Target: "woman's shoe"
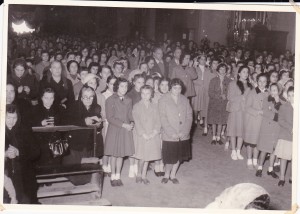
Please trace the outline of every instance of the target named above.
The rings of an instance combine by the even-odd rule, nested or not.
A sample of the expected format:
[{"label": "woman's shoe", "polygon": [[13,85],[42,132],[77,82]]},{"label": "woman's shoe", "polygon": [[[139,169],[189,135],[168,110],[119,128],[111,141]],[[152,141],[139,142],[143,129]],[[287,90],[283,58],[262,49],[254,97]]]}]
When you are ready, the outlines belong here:
[{"label": "woman's shoe", "polygon": [[216,140],[212,140],[211,144],[214,145],[216,145],[217,141]]},{"label": "woman's shoe", "polygon": [[154,175],[155,173],[156,177],[160,177],[161,175],[161,173],[160,172],[156,172],[154,169]]},{"label": "woman's shoe", "polygon": [[173,178],[172,180],[171,178],[168,180],[172,181],[173,184],[179,184],[179,182],[177,178]]},{"label": "woman's shoe", "polygon": [[280,180],[278,184],[278,186],[284,186],[285,182],[284,180]]},{"label": "woman's shoe", "polygon": [[219,145],[223,145],[223,142],[221,140],[217,140],[217,142]]},{"label": "woman's shoe", "polygon": [[123,186],[123,184],[120,178],[119,180],[118,178],[117,183],[118,186]]},{"label": "woman's shoe", "polygon": [[140,177],[136,177],[136,183],[142,183],[142,180],[144,180]]},{"label": "woman's shoe", "polygon": [[238,160],[237,155],[237,154],[236,150],[232,150],[231,156],[232,160]]},{"label": "woman's shoe", "polygon": [[110,180],[112,188],[113,187],[118,186],[117,183],[117,181],[115,180]]},{"label": "woman's shoe", "polygon": [[280,178],[279,177],[274,171],[268,172],[270,171],[267,171],[267,175],[271,176],[276,179]]},{"label": "woman's shoe", "polygon": [[277,165],[273,167],[274,172],[280,172],[280,165]]},{"label": "woman's shoe", "polygon": [[207,136],[207,132],[203,132],[202,136]]},{"label": "woman's shoe", "polygon": [[142,182],[146,185],[150,184],[150,181],[149,180],[145,178],[146,179],[142,179]]},{"label": "woman's shoe", "polygon": [[256,173],[256,177],[262,177],[262,170],[257,170]]},{"label": "woman's shoe", "polygon": [[229,142],[226,142],[225,144],[224,151],[228,151],[229,149]]},{"label": "woman's shoe", "polygon": [[161,181],[161,183],[165,184],[168,183],[169,178],[168,180],[168,178],[163,178]]},{"label": "woman's shoe", "polygon": [[165,174],[165,172],[158,172],[161,174],[159,175],[163,177]]},{"label": "woman's shoe", "polygon": [[247,168],[250,170],[253,170],[254,168],[253,164],[247,164]]}]

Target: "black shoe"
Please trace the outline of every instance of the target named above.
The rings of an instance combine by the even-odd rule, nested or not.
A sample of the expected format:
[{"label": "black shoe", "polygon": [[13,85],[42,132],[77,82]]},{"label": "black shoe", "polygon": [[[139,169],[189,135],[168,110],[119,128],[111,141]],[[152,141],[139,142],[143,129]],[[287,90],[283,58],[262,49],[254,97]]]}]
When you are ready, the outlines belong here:
[{"label": "black shoe", "polygon": [[160,174],[160,176],[164,176],[165,174],[165,172],[159,172]]},{"label": "black shoe", "polygon": [[256,175],[256,177],[262,177],[262,170],[257,170]]},{"label": "black shoe", "polygon": [[207,133],[203,133],[202,136],[207,136]]},{"label": "black shoe", "polygon": [[147,179],[142,179],[142,182],[146,185],[150,184],[150,181]]},{"label": "black shoe", "polygon": [[268,172],[270,171],[267,171],[267,175],[271,175],[273,178],[278,179],[279,177],[274,171]]},{"label": "black shoe", "polygon": [[117,186],[123,186],[123,184],[120,178],[119,180],[118,178],[117,182]]},{"label": "black shoe", "polygon": [[278,184],[278,186],[284,186],[285,182],[284,180],[280,180]]},{"label": "black shoe", "polygon": [[136,183],[142,183],[142,180],[144,180],[140,177],[136,177]]},{"label": "black shoe", "polygon": [[154,169],[154,175],[155,173],[156,177],[160,177],[161,175],[161,173],[160,172],[156,172]]},{"label": "black shoe", "polygon": [[179,184],[179,182],[177,178],[173,178],[172,180],[171,178],[168,180],[172,181],[173,184]]},{"label": "black shoe", "polygon": [[168,183],[169,178],[168,180],[168,178],[163,178],[161,181],[161,183],[165,184]]},{"label": "black shoe", "polygon": [[274,172],[280,172],[280,165],[277,165],[273,167]]},{"label": "black shoe", "polygon": [[216,142],[220,145],[223,145],[223,142],[220,140],[219,140]]},{"label": "black shoe", "polygon": [[211,144],[214,145],[216,145],[217,141],[216,140],[212,140]]},{"label": "black shoe", "polygon": [[110,180],[112,188],[113,187],[118,186],[117,181],[115,180]]}]

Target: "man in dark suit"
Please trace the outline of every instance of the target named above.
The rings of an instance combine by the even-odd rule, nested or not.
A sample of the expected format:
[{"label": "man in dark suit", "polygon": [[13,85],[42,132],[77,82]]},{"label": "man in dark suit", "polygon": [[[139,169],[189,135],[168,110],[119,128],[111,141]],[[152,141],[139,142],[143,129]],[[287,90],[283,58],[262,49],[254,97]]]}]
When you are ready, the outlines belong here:
[{"label": "man in dark suit", "polygon": [[175,67],[180,64],[179,61],[180,57],[182,53],[182,52],[181,48],[177,47],[174,51],[173,55],[173,59],[170,61],[169,66],[169,74],[168,74],[170,78],[172,75],[172,74],[174,67]]},{"label": "man in dark suit", "polygon": [[152,73],[158,73],[163,76],[166,77],[168,77],[168,65],[163,59],[163,52],[161,48],[159,47],[155,47],[153,51],[153,56],[155,60],[154,61],[154,66],[152,70]]}]

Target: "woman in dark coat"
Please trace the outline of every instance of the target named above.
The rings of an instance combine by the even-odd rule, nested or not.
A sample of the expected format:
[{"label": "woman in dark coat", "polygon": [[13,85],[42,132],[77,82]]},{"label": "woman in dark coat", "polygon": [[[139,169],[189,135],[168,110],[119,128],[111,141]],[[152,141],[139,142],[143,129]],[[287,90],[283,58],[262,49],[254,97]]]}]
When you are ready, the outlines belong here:
[{"label": "woman in dark coat", "polygon": [[61,62],[57,61],[53,61],[50,66],[50,73],[48,73],[46,77],[41,80],[40,85],[40,93],[44,93],[43,92],[45,88],[51,88],[53,89],[55,93],[55,97],[54,104],[56,106],[61,106],[65,109],[69,109],[72,104],[74,103],[75,99],[74,95],[72,82],[68,79],[66,79],[62,73],[62,66]]},{"label": "woman in dark coat", "polygon": [[[93,154],[94,148],[94,130],[92,129],[79,130],[69,131],[70,139],[69,143],[70,147],[70,154],[63,158],[63,164],[67,164],[94,163],[100,160],[97,158],[103,156],[103,142],[101,132],[102,126],[101,111],[101,107],[97,103],[96,95],[94,89],[88,86],[83,86],[79,94],[79,98],[70,109],[68,117],[68,124],[73,125],[86,127],[89,126],[97,126],[96,147],[96,155],[95,159]],[[87,183],[91,181],[91,175],[81,175],[79,176],[70,176],[69,178],[72,183],[76,185],[81,185]]]},{"label": "woman in dark coat", "polygon": [[228,87],[231,80],[226,76],[227,68],[226,64],[219,64],[216,70],[218,75],[211,80],[209,84],[209,89],[208,94],[209,94],[208,117],[208,124],[212,124],[212,129],[213,133],[212,144],[216,144],[217,143],[222,144],[221,140],[221,136],[222,126],[227,124],[228,114],[226,110],[226,106],[228,101],[227,98]]},{"label": "woman in dark coat", "polygon": [[[39,127],[41,126],[46,127],[50,127],[56,125],[61,125],[61,111],[62,113],[61,107],[53,105],[55,94],[52,88],[45,88],[42,94],[40,103],[32,109],[32,117],[31,126],[35,127]],[[41,155],[37,163],[38,166],[51,165],[56,165],[61,163],[61,157],[52,158],[53,157],[48,145],[50,139],[53,133],[38,133],[37,131],[34,135],[41,148]]]},{"label": "woman in dark coat", "polygon": [[15,188],[17,196],[17,201],[22,204],[38,204],[37,195],[37,191],[38,187],[36,182],[34,166],[33,162],[39,157],[40,153],[38,146],[36,145],[33,137],[31,131],[24,126],[21,125],[20,116],[16,106],[12,104],[6,105],[6,112],[5,149],[5,167],[6,175],[11,178]]},{"label": "woman in dark coat", "polygon": [[28,73],[26,63],[24,60],[18,59],[14,62],[11,74],[11,75],[8,76],[8,82],[12,83],[16,88],[17,95],[16,97],[18,100],[23,99],[21,100],[25,100],[30,103],[32,102],[30,101],[37,99],[38,93],[38,83],[35,77],[32,76]]}]

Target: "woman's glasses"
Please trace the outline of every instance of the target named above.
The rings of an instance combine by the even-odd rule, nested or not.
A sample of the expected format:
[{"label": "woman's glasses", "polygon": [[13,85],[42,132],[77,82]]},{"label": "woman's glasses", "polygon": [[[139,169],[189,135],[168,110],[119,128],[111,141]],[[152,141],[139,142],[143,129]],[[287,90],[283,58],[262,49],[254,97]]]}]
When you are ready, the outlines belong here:
[{"label": "woman's glasses", "polygon": [[82,99],[87,101],[88,100],[93,100],[94,99],[93,95],[92,97],[83,96]]}]

